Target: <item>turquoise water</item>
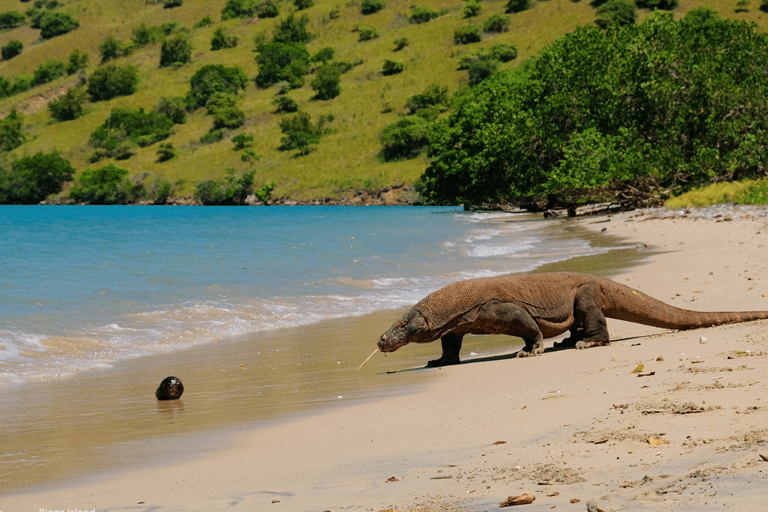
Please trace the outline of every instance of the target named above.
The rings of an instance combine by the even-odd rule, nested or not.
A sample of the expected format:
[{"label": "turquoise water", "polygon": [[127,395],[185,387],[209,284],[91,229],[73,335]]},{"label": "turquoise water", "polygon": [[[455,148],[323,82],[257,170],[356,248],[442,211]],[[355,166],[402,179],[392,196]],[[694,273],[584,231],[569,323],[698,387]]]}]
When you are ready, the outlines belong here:
[{"label": "turquoise water", "polygon": [[509,222],[520,218],[505,214],[465,214],[453,208],[376,207],[266,207],[258,208],[148,207],[67,207],[31,206],[0,208],[0,386],[75,374],[143,355],[168,352],[243,335],[406,306],[450,282],[460,279],[532,270],[541,264],[604,251],[582,240],[551,236],[540,222]]}]

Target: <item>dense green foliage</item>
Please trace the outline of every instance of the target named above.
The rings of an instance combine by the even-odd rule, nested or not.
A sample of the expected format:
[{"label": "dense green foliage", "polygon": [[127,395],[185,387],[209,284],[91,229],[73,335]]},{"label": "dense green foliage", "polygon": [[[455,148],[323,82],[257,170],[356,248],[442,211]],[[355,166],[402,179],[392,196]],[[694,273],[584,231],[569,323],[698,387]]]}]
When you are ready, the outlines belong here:
[{"label": "dense green foliage", "polygon": [[76,202],[92,204],[125,204],[133,187],[128,178],[129,171],[110,164],[99,169],[85,169],[78,177],[75,185],[69,192],[70,198]]},{"label": "dense green foliage", "polygon": [[312,122],[310,114],[300,111],[293,116],[282,119],[279,124],[282,134],[280,151],[298,150],[295,156],[301,156],[309,154],[314,149],[314,145],[319,143],[319,139],[324,131],[325,118],[320,118],[316,124]]},{"label": "dense green foliage", "polygon": [[2,59],[7,61],[21,53],[23,49],[23,45],[20,41],[16,40],[11,40],[7,45],[3,46],[0,50],[2,57]]},{"label": "dense green foliage", "polygon": [[211,50],[216,51],[221,49],[232,48],[236,47],[238,44],[238,38],[235,36],[231,36],[227,35],[223,27],[218,27],[214,32],[214,34],[211,40]]},{"label": "dense green foliage", "polygon": [[207,180],[200,183],[196,186],[194,197],[205,205],[239,205],[244,204],[247,197],[253,193],[253,183],[256,172],[252,170],[244,172],[240,176],[236,176],[236,169],[228,169],[226,177],[220,180]]},{"label": "dense green foliage", "polygon": [[636,5],[630,0],[609,0],[598,7],[596,11],[597,15],[595,22],[600,28],[607,28],[613,25],[627,25],[636,23]]},{"label": "dense green foliage", "polygon": [[506,12],[517,13],[532,8],[534,4],[534,0],[508,0],[506,7]]},{"label": "dense green foliage", "polygon": [[468,25],[457,29],[454,33],[454,43],[458,45],[467,44],[473,43],[481,41],[482,37],[481,31],[480,27],[472,25]]},{"label": "dense green foliage", "polygon": [[52,12],[43,16],[39,23],[41,31],[41,37],[44,39],[48,39],[65,34],[79,27],[79,22],[68,14],[57,12]]},{"label": "dense green foliage", "polygon": [[0,13],[0,30],[10,29],[18,27],[24,24],[27,18],[22,14],[16,11],[8,11],[6,12]]},{"label": "dense green foliage", "polygon": [[406,65],[401,61],[394,61],[387,59],[384,63],[382,69],[382,75],[387,76],[398,74],[404,71]]},{"label": "dense green foliage", "polygon": [[642,24],[607,29],[582,28],[555,42],[520,70],[496,74],[458,98],[450,118],[436,124],[430,132],[432,163],[421,178],[427,199],[440,202],[512,199],[529,206],[568,205],[609,197],[626,183],[650,194],[658,186],[678,191],[692,184],[761,174],[768,159],[768,38],[747,23],[713,20],[701,25],[699,15],[677,22],[667,13],[656,13]]},{"label": "dense green foliage", "polygon": [[88,80],[87,87],[87,91],[90,96],[92,101],[105,101],[120,96],[130,95],[134,93],[140,80],[138,70],[135,66],[127,65],[123,66],[119,66],[115,64],[107,64],[96,69]]},{"label": "dense green foliage", "polygon": [[341,76],[341,72],[337,65],[329,64],[325,64],[317,69],[315,77],[310,84],[315,93],[315,98],[319,100],[328,100],[337,97],[341,92],[340,82]]},{"label": "dense green foliage", "polygon": [[0,119],[0,151],[9,151],[21,145],[26,139],[23,129],[23,116],[14,108],[4,119]]},{"label": "dense green foliage", "polygon": [[221,65],[205,65],[190,78],[190,90],[187,94],[187,99],[192,106],[199,107],[204,106],[212,95],[217,92],[221,92],[235,94],[246,87],[249,79],[240,67],[228,67]]},{"label": "dense green foliage", "polygon": [[129,158],[133,153],[133,147],[146,147],[170,136],[174,123],[166,116],[153,111],[148,113],[141,109],[137,111],[126,107],[119,107],[114,109],[105,123],[93,132],[89,141],[90,145],[98,150],[91,161],[96,161],[102,157]]},{"label": "dense green foliage", "polygon": [[87,99],[85,90],[80,87],[72,87],[63,95],[50,102],[47,107],[53,118],[59,121],[66,121],[73,120],[81,116],[84,110],[84,105]]},{"label": "dense green foliage", "polygon": [[363,0],[361,4],[361,12],[363,15],[367,15],[375,13],[383,9],[385,5],[383,0]]},{"label": "dense green foliage", "polygon": [[160,63],[160,67],[165,67],[185,64],[191,60],[192,46],[191,42],[188,36],[182,34],[163,41],[161,48]]},{"label": "dense green foliage", "polygon": [[500,33],[508,31],[511,23],[511,19],[510,16],[499,14],[495,14],[486,20],[486,21],[483,25],[483,32],[493,32]]},{"label": "dense green foliage", "polygon": [[424,148],[428,146],[429,142],[428,135],[428,124],[426,120],[418,116],[405,116],[385,128],[382,132],[380,138],[383,148],[381,156],[384,161],[394,161],[411,158],[418,156]]},{"label": "dense green foliage", "polygon": [[309,22],[309,16],[305,14],[298,18],[292,13],[274,27],[273,36],[273,41],[279,43],[297,43],[302,44],[307,43],[312,40],[312,36],[307,30],[307,26]]},{"label": "dense green foliage", "polygon": [[[101,62],[102,64],[107,62],[130,54],[132,50],[131,45],[122,43],[115,38],[112,34],[110,34],[104,38],[98,48],[101,58]],[[140,37],[140,41],[144,39]]]},{"label": "dense green foliage", "polygon": [[416,24],[426,23],[427,22],[438,17],[439,15],[438,13],[431,9],[423,7],[413,7],[411,15],[409,19],[411,23]]},{"label": "dense green foliage", "polygon": [[66,66],[63,62],[51,59],[43,62],[40,65],[34,72],[33,77],[33,85],[39,85],[48,83],[66,74]]},{"label": "dense green foliage", "polygon": [[57,151],[45,154],[41,152],[31,156],[26,156],[14,162],[10,172],[0,169],[0,204],[36,204],[44,200],[48,195],[60,192],[64,182],[71,181],[75,170],[71,165],[69,161],[61,157]]},{"label": "dense green foliage", "polygon": [[259,71],[255,81],[258,86],[264,88],[283,81],[288,82],[292,88],[297,88],[304,84],[303,76],[308,72],[310,55],[303,44],[295,43],[272,42],[262,46],[256,59],[259,65]]}]

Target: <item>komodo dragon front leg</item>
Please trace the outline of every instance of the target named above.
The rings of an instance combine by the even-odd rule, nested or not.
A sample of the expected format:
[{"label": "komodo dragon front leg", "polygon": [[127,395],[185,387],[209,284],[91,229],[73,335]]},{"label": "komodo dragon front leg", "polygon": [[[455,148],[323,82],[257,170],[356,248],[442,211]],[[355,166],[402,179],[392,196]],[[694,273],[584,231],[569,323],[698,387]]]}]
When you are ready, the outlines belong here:
[{"label": "komodo dragon front leg", "polygon": [[522,338],[526,346],[518,352],[517,357],[527,357],[541,354],[544,348],[543,343],[543,336],[534,318],[522,307],[515,304],[492,301],[483,305],[470,321],[461,322],[441,338],[443,353],[441,357],[428,363],[428,367],[436,367],[460,363],[459,355],[464,335],[468,333],[481,334],[504,334]]}]

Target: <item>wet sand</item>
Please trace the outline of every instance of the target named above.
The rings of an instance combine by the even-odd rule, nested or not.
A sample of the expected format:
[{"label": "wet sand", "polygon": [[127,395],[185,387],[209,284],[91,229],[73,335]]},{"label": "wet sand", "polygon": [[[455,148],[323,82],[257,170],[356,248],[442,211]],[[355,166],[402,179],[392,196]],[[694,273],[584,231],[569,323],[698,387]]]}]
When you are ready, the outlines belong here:
[{"label": "wet sand", "polygon": [[[272,415],[257,417],[243,413],[270,401],[252,396],[259,376],[243,377],[248,365],[238,341],[193,357],[184,363],[196,383],[182,398],[183,410],[164,410],[145,398],[165,375],[167,367],[138,360],[124,364],[119,387],[89,395],[91,381],[86,376],[70,397],[51,395],[50,400],[75,400],[80,389],[82,405],[67,407],[70,414],[99,416],[110,394],[126,394],[139,424],[125,426],[126,431],[148,428],[147,439],[134,438],[95,455],[97,462],[116,454],[140,465],[144,452],[150,462],[139,469],[125,469],[52,488],[29,484],[22,494],[3,493],[2,510],[21,511],[60,507],[103,510],[391,510],[490,510],[510,495],[533,494],[537,499],[528,510],[585,510],[587,501],[595,498],[605,510],[704,510],[730,508],[762,511],[768,464],[759,455],[768,455],[766,388],[768,384],[768,322],[757,322],[682,332],[671,332],[610,320],[612,347],[585,350],[549,350],[541,357],[519,360],[497,355],[515,350],[508,339],[475,337],[464,348],[466,363],[451,368],[385,373],[421,365],[439,353],[439,345],[407,346],[386,358],[377,355],[359,372],[353,371],[372,350],[375,336],[391,324],[398,311],[316,325],[296,331],[300,339],[343,339],[350,350],[338,362],[343,384],[322,390],[310,383],[295,393],[333,405],[311,414],[289,407],[275,407]],[[657,220],[627,214],[576,221],[582,227],[651,246],[644,264],[614,276],[617,280],[679,307],[701,310],[768,309],[768,286],[763,245],[768,238],[768,222],[765,218],[723,222],[685,219]],[[216,420],[228,414],[237,416],[223,432]],[[119,431],[116,420],[107,420],[103,429]],[[644,364],[644,378],[630,372],[639,364]],[[62,435],[76,439],[81,433],[62,430]],[[198,456],[190,456],[190,446],[200,447]],[[56,420],[41,412],[41,421]],[[171,442],[168,432],[181,432]],[[74,469],[72,476],[90,474]],[[160,458],[154,449],[168,450]]]}]

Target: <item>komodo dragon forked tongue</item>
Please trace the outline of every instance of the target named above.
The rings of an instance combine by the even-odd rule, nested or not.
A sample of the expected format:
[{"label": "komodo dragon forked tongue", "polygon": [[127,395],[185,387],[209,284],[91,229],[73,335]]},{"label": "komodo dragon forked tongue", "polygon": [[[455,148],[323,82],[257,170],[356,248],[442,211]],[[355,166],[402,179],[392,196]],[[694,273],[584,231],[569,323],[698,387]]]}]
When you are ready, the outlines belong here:
[{"label": "komodo dragon forked tongue", "polygon": [[458,363],[463,336],[467,334],[505,334],[522,338],[526,344],[517,357],[537,355],[544,351],[543,340],[570,331],[570,337],[561,344],[581,349],[609,344],[606,317],[663,328],[683,330],[764,319],[768,318],[768,311],[730,312],[699,312],[676,308],[619,283],[607,279],[580,273],[543,273],[539,274],[501,276],[460,281],[441,288],[414,305],[405,315],[379,338],[378,347],[383,352],[391,352],[411,342],[422,343],[441,339],[443,351],[441,358],[430,362],[428,366],[440,366]]}]

